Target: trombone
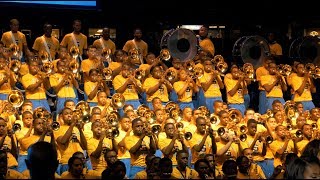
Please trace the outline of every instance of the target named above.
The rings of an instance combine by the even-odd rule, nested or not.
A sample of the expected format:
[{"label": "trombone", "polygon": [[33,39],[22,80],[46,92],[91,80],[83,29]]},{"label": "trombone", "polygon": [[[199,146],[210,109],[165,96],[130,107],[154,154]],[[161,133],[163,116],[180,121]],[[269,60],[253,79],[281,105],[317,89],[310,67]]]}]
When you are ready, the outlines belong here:
[{"label": "trombone", "polygon": [[169,49],[165,48],[161,49],[159,57],[161,61],[162,60],[168,61],[172,58],[171,57]]},{"label": "trombone", "polygon": [[111,103],[113,106],[114,107],[117,109],[121,109],[124,105],[125,103],[125,99],[123,95],[124,94],[119,93],[115,93],[112,97],[111,100],[112,102]]},{"label": "trombone", "polygon": [[13,106],[13,108],[19,108],[24,102],[24,97],[23,93],[17,90],[12,90],[8,95],[7,100],[9,103],[9,104]]},{"label": "trombone", "polygon": [[169,81],[171,82],[176,79],[177,76],[176,71],[172,70],[173,69],[168,69],[165,74],[165,78]]},{"label": "trombone", "polygon": [[255,71],[253,65],[250,63],[245,63],[242,68],[242,72],[243,71],[245,76],[245,80],[255,81],[254,82],[257,80],[253,77],[255,77]]},{"label": "trombone", "polygon": [[146,75],[145,71],[141,69],[136,69],[134,72],[134,78],[140,80],[141,81]]}]

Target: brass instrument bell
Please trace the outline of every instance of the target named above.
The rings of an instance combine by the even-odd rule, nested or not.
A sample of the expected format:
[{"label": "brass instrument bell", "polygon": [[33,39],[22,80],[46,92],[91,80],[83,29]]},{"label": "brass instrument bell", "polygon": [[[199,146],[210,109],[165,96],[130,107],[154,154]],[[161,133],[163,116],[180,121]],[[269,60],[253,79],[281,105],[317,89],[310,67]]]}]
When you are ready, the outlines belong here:
[{"label": "brass instrument bell", "polygon": [[311,125],[313,130],[317,130],[318,128],[318,127],[317,123],[312,123]]},{"label": "brass instrument bell", "polygon": [[170,101],[166,103],[165,108],[169,113],[172,109],[180,109],[179,104],[173,101]]},{"label": "brass instrument bell", "polygon": [[78,47],[74,46],[72,46],[69,51],[69,52],[73,59],[77,59],[80,55],[80,51]]},{"label": "brass instrument bell", "polygon": [[168,81],[174,81],[172,80],[176,79],[177,75],[175,71],[170,69],[166,72],[165,77]]},{"label": "brass instrument bell", "polygon": [[186,69],[189,71],[193,71],[195,64],[193,60],[190,60],[186,62]]},{"label": "brass instrument bell", "polygon": [[144,78],[146,73],[145,72],[144,70],[140,69],[136,69],[134,72],[134,78],[140,80],[140,81]]},{"label": "brass instrument bell", "polygon": [[136,111],[138,116],[142,117],[143,115],[146,111],[146,110],[150,110],[148,106],[144,104],[142,104],[138,106],[137,111]]},{"label": "brass instrument bell", "polygon": [[312,63],[307,63],[305,66],[306,71],[311,74],[313,74],[315,70],[316,66]]},{"label": "brass instrument bell", "polygon": [[176,108],[172,109],[169,113],[169,116],[175,120],[177,121],[175,122],[178,122],[182,120],[182,113],[181,109]]},{"label": "brass instrument bell", "polygon": [[243,133],[245,133],[247,130],[247,126],[243,125],[240,127],[240,132]]},{"label": "brass instrument bell", "polygon": [[219,127],[217,131],[216,129],[217,134],[220,136],[224,135],[225,134],[225,130],[224,127],[220,127],[220,129]]},{"label": "brass instrument bell", "polygon": [[115,122],[119,122],[120,118],[120,116],[118,112],[114,111],[113,111],[109,113],[107,117],[107,121],[114,126],[118,125],[113,123]]},{"label": "brass instrument bell", "polygon": [[74,74],[78,73],[79,69],[79,64],[75,61],[71,61],[69,65],[69,67],[73,74]]},{"label": "brass instrument bell", "polygon": [[198,111],[199,109],[202,113],[204,117],[209,117],[210,115],[210,110],[205,106],[200,106],[199,108],[198,106]]},{"label": "brass instrument bell", "polygon": [[160,55],[160,59],[163,60],[167,61],[171,59],[171,57],[169,49],[165,48],[163,48],[162,50],[161,48]]},{"label": "brass instrument bell", "polygon": [[268,117],[269,118],[274,116],[273,111],[270,109],[268,109],[266,113]]},{"label": "brass instrument bell", "polygon": [[22,127],[21,128],[21,124],[17,123],[14,123],[12,127],[12,129],[13,133],[21,131]]},{"label": "brass instrument bell", "polygon": [[204,74],[204,70],[200,67],[196,67],[192,70],[194,71],[191,71],[192,79],[197,79],[201,78]]},{"label": "brass instrument bell", "polygon": [[103,79],[107,81],[112,81],[112,74],[113,72],[111,68],[105,67],[107,68],[104,68],[102,69]]},{"label": "brass instrument bell", "polygon": [[9,50],[11,54],[11,59],[16,59],[20,60],[21,58],[21,54],[19,46],[16,44],[14,43],[10,45]]},{"label": "brass instrument bell", "polygon": [[48,62],[43,62],[41,70],[43,70],[41,71],[47,74],[49,74],[53,72],[53,67],[54,69],[53,63],[50,61],[46,61]]},{"label": "brass instrument bell", "polygon": [[215,116],[213,112],[210,116],[210,123],[212,124],[216,124],[218,121],[218,117],[216,115]]},{"label": "brass instrument bell", "polygon": [[184,124],[181,122],[177,122],[176,124],[176,128],[178,131],[182,131],[184,127]]},{"label": "brass instrument bell", "polygon": [[154,124],[156,122],[155,115],[154,111],[153,111],[149,109],[147,109],[143,114],[143,118],[144,116],[149,124]]},{"label": "brass instrument bell", "polygon": [[273,140],[272,136],[268,135],[266,138],[266,140],[267,144],[271,144],[273,141]]},{"label": "brass instrument bell", "polygon": [[229,119],[234,122],[237,123],[239,123],[240,122],[242,117],[242,114],[238,109],[232,108],[231,109],[230,108],[228,112],[229,114]]},{"label": "brass instrument bell", "polygon": [[288,118],[292,120],[292,119],[296,119],[299,115],[299,112],[297,107],[296,106],[294,101],[290,100],[289,100],[285,102],[284,106],[284,110],[287,117]]},{"label": "brass instrument bell", "polygon": [[188,132],[184,133],[184,139],[186,139],[188,141],[192,139],[192,133],[191,132]]},{"label": "brass instrument bell", "polygon": [[303,136],[303,132],[301,130],[297,130],[295,134],[297,138],[301,138]]},{"label": "brass instrument bell", "polygon": [[213,64],[217,64],[225,61],[224,60],[224,59],[222,55],[215,55],[213,59],[211,60]]},{"label": "brass instrument bell", "polygon": [[55,131],[59,130],[60,129],[60,125],[59,122],[55,121],[51,124],[52,129]]},{"label": "brass instrument bell", "polygon": [[12,90],[8,95],[7,100],[9,103],[10,104],[15,108],[17,108],[21,106],[22,106],[22,105],[24,102],[24,97],[23,93],[17,90]]},{"label": "brass instrument bell", "polygon": [[122,108],[125,104],[125,100],[124,96],[120,93],[116,93],[112,96],[111,101],[112,99],[112,105],[117,109],[118,109]]},{"label": "brass instrument bell", "polygon": [[10,63],[10,70],[14,72],[15,74],[19,73],[21,66],[21,62],[18,60],[11,60]]},{"label": "brass instrument bell", "polygon": [[141,60],[142,61],[140,57],[140,53],[138,49],[136,48],[131,49],[129,51],[129,55],[134,64],[141,64]]},{"label": "brass instrument bell", "polygon": [[40,51],[38,56],[39,60],[43,62],[44,64],[44,62],[48,62],[49,60],[49,55],[47,51]]},{"label": "brass instrument bell", "polygon": [[244,142],[245,140],[246,142],[247,136],[247,135],[243,133],[243,135],[242,133],[239,137],[240,141]]},{"label": "brass instrument bell", "polygon": [[242,68],[242,70],[244,73],[247,80],[255,81],[254,77],[255,73],[254,75],[255,71],[253,65],[250,63],[245,63]]},{"label": "brass instrument bell", "polygon": [[84,101],[79,101],[76,105],[75,109],[81,110],[80,111],[82,115],[82,119],[81,120],[85,123],[91,122],[90,121],[90,107],[88,102]]},{"label": "brass instrument bell", "polygon": [[312,75],[313,78],[315,79],[320,78],[320,67],[316,67]]},{"label": "brass instrument bell", "polygon": [[151,129],[154,134],[158,134],[161,130],[161,126],[159,125],[153,125]]},{"label": "brass instrument bell", "polygon": [[228,69],[228,64],[225,62],[221,62],[217,64],[216,64],[215,68],[220,74],[221,75],[223,76],[225,72],[226,73]]},{"label": "brass instrument bell", "polygon": [[277,66],[277,69],[282,76],[289,76],[290,75],[292,71],[292,67],[290,65],[286,64],[281,64]]},{"label": "brass instrument bell", "polygon": [[105,59],[110,60],[112,52],[111,49],[110,49],[106,47],[102,49],[101,57],[102,55]]}]

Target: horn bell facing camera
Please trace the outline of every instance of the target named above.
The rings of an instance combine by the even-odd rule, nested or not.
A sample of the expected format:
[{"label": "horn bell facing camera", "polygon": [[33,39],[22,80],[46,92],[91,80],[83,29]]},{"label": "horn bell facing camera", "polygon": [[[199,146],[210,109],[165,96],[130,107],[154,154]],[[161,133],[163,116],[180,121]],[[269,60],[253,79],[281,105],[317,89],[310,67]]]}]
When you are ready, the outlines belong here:
[{"label": "horn bell facing camera", "polygon": [[17,108],[21,106],[24,102],[24,97],[23,93],[17,90],[12,90],[9,94],[7,100],[14,108]]}]

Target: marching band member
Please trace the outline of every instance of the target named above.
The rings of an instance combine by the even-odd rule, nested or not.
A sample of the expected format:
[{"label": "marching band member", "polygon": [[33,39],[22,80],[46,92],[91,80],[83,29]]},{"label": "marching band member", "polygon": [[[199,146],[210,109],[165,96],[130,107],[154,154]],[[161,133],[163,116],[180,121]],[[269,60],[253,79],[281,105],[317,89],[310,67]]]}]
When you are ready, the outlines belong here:
[{"label": "marching band member", "polygon": [[[266,177],[260,166],[258,164],[252,163],[248,157],[243,155],[244,156],[239,156],[236,160],[238,167],[237,179],[266,179]],[[250,149],[247,151],[251,151]],[[250,155],[249,156],[250,158]]]},{"label": "marching band member", "polygon": [[310,115],[307,120],[307,123],[310,124],[315,124],[313,123],[317,124],[318,129],[320,126],[320,112],[318,107],[314,107],[316,108],[312,108],[310,111]]},{"label": "marching band member", "polygon": [[81,31],[82,24],[80,20],[74,20],[73,23],[73,32],[65,35],[62,40],[60,44],[61,47],[66,47],[68,51],[69,52],[71,48],[72,47],[74,46],[79,49],[79,56],[81,62],[82,60],[82,55],[86,55],[86,51],[88,47],[87,44],[87,36],[83,34],[79,31]]},{"label": "marching band member", "polygon": [[311,93],[315,93],[316,92],[316,88],[314,84],[313,80],[310,76],[310,72],[306,72],[304,64],[300,63],[296,65],[297,72],[297,76],[292,77],[292,85],[295,92],[293,101],[294,100],[296,102],[302,102],[303,106],[304,106],[304,110],[310,110],[315,107],[313,102],[312,101],[312,97]]},{"label": "marching band member", "polygon": [[141,55],[141,57],[139,57],[142,62],[137,62],[141,64],[142,64],[143,60],[147,55],[148,51],[148,44],[140,38],[142,38],[142,32],[140,28],[136,28],[135,30],[134,28],[134,39],[130,40],[128,40],[125,44],[122,49],[128,53],[130,52],[130,50],[134,49],[134,48],[138,50],[140,55],[139,56]]},{"label": "marching band member", "polygon": [[114,61],[110,62],[108,66],[112,71],[112,77],[113,77],[112,79],[120,73],[122,69],[122,63],[125,62],[125,61],[128,57],[126,52],[120,49],[117,49],[114,53]]},{"label": "marching band member", "polygon": [[232,77],[233,78],[226,78],[225,77],[224,82],[226,86],[227,97],[228,105],[230,108],[234,108],[239,110],[242,114],[243,115],[245,110],[244,99],[244,89],[246,89],[246,87],[244,81],[244,76],[240,75],[240,71],[238,67],[236,66],[232,66],[230,70]]},{"label": "marching band member", "polygon": [[44,32],[44,35],[41,36],[36,38],[36,39],[34,42],[32,49],[34,50],[35,54],[37,54],[40,52],[47,52],[49,61],[52,61],[56,59],[56,56],[59,50],[59,42],[56,38],[51,36],[52,32],[52,25],[50,24],[44,24],[43,28]]},{"label": "marching band member", "polygon": [[84,84],[84,91],[88,98],[87,101],[89,103],[90,107],[94,107],[98,105],[98,101],[97,96],[99,92],[108,92],[109,89],[108,88],[105,83],[105,82],[99,74],[99,70],[95,69],[91,69],[89,73],[89,77],[88,81],[85,81]]},{"label": "marching band member", "polygon": [[15,170],[8,168],[8,153],[6,151],[2,150],[0,150],[0,174],[1,178],[6,179],[25,179],[26,177],[22,175],[22,174]]},{"label": "marching band member", "polygon": [[90,76],[89,74],[90,70],[95,69],[102,69],[103,65],[102,64],[101,59],[99,55],[97,55],[97,50],[95,46],[92,45],[88,47],[88,49],[87,56],[88,54],[88,59],[83,60],[81,63],[81,69],[84,75],[84,82],[88,81]]},{"label": "marching band member", "polygon": [[262,85],[261,84],[261,77],[269,74],[268,67],[269,63],[273,61],[270,59],[264,59],[263,64],[262,66],[257,68],[256,71],[256,78],[259,84],[258,90],[260,91],[259,94],[259,112],[260,114],[264,114],[267,110],[266,105],[266,92]]},{"label": "marching band member", "polygon": [[102,37],[98,39],[97,39],[93,42],[93,46],[97,47],[98,50],[102,50],[106,48],[111,50],[111,54],[114,54],[116,50],[116,46],[114,42],[110,39],[110,29],[108,27],[104,27],[102,31]]},{"label": "marching band member", "polygon": [[301,141],[297,142],[297,146],[298,154],[296,154],[300,157],[303,151],[307,144],[311,141],[313,137],[312,138],[313,133],[312,126],[308,124],[304,124],[301,129],[302,133],[302,137],[300,138],[301,137],[297,137],[301,139],[299,140]]},{"label": "marching band member", "polygon": [[180,150],[176,152],[176,156],[177,166],[173,168],[173,170],[171,176],[176,179],[196,179],[199,177],[198,172],[193,169],[192,170],[189,166],[188,168],[188,160],[189,156],[187,151],[183,150]]},{"label": "marching band member", "polygon": [[282,164],[281,161],[282,157],[283,159],[287,153],[293,152],[297,154],[297,152],[296,139],[292,139],[292,136],[288,132],[284,126],[280,125],[278,125],[275,129],[275,130],[277,137],[269,146],[274,156],[274,167],[278,167],[277,166]]},{"label": "marching band member", "polygon": [[214,112],[213,106],[214,102],[218,100],[222,101],[222,95],[220,89],[224,89],[224,85],[222,80],[220,76],[217,72],[218,71],[214,71],[212,62],[210,61],[212,60],[205,60],[204,63],[204,73],[202,77],[200,78],[201,86],[204,91],[204,93],[206,105],[209,109],[211,114],[212,113]]},{"label": "marching band member", "polygon": [[162,74],[161,70],[160,66],[155,66],[150,69],[152,76],[147,78],[146,79],[143,84],[143,88],[147,95],[147,103],[149,108],[151,109],[152,107],[152,100],[156,97],[160,98],[163,105],[169,101],[169,94],[170,92],[173,88],[170,82],[163,77],[163,72]]},{"label": "marching band member", "polygon": [[155,110],[160,109],[164,109],[164,106],[161,99],[158,97],[154,97],[152,100],[152,107],[148,107],[151,109],[155,111]]},{"label": "marching band member", "polygon": [[129,177],[130,179],[134,178],[135,174],[145,169],[145,158],[148,153],[150,153],[154,154],[156,150],[156,145],[152,136],[145,136],[148,135],[144,128],[143,127],[143,123],[141,119],[137,118],[132,121],[132,125],[133,133],[135,135],[126,136],[124,140],[126,149],[130,152],[131,162],[131,171]]},{"label": "marching band member", "polygon": [[3,100],[7,100],[8,96],[8,95],[11,91],[15,85],[16,81],[17,81],[15,77],[14,78],[14,73],[12,72],[11,71],[6,64],[6,60],[4,58],[0,58],[0,99]]},{"label": "marching band member", "polygon": [[198,42],[199,40],[199,45],[201,49],[202,50],[210,53],[210,56],[214,56],[215,52],[215,48],[214,45],[211,40],[208,36],[208,31],[209,27],[204,25],[199,29],[199,35]]},{"label": "marching band member", "polygon": [[48,75],[42,72],[40,72],[39,63],[36,61],[30,61],[29,64],[29,73],[25,75],[22,77],[21,82],[25,90],[25,94],[26,98],[27,99],[31,101],[33,105],[33,110],[38,107],[44,107],[47,111],[51,112],[47,99],[45,90],[50,88],[50,83],[48,77]]},{"label": "marching band member", "polygon": [[284,93],[287,89],[287,86],[285,81],[282,76],[278,71],[277,73],[277,67],[275,63],[269,63],[268,68],[269,74],[262,76],[261,75],[260,82],[262,86],[265,90],[266,91],[267,103],[267,109],[271,109],[273,101],[277,99],[283,104],[285,103],[284,99],[283,98],[283,91]]}]

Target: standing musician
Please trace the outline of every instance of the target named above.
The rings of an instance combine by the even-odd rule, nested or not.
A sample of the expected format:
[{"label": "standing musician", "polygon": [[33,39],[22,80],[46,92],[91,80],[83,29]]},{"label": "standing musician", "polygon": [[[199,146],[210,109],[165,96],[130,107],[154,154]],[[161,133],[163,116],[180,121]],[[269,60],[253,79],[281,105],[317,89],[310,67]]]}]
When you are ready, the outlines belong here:
[{"label": "standing musician", "polygon": [[208,36],[208,29],[209,29],[208,27],[203,25],[199,30],[199,37],[198,39],[200,48],[205,51],[210,53],[210,57],[211,56],[213,57],[215,53],[215,47],[213,43],[209,37]]},{"label": "standing musician", "polygon": [[15,85],[16,81],[16,79],[14,73],[8,68],[6,60],[4,58],[0,57],[0,99],[3,100],[7,100],[8,94],[12,92],[11,91]]},{"label": "standing musician", "polygon": [[304,64],[300,63],[296,65],[297,72],[297,76],[293,76],[292,79],[292,85],[295,92],[293,100],[296,102],[302,102],[305,111],[306,110],[310,110],[315,107],[314,103],[312,101],[312,94],[310,93],[314,93],[316,92],[316,88],[313,81],[312,77],[310,77],[310,73],[305,70],[305,68]]},{"label": "standing musician", "polygon": [[237,109],[244,115],[245,108],[244,101],[244,93],[245,89],[247,89],[244,79],[244,77],[238,67],[234,65],[235,66],[232,66],[230,70],[232,77],[230,78],[225,77],[224,79],[224,83],[226,87],[227,96],[227,100],[229,108],[233,108]]},{"label": "standing musician", "polygon": [[269,74],[268,67],[269,63],[273,61],[270,59],[265,58],[263,61],[263,65],[262,66],[257,68],[255,74],[256,74],[256,78],[259,84],[258,90],[260,91],[259,94],[259,113],[261,114],[265,114],[267,110],[266,105],[267,105],[266,102],[267,101],[266,96],[266,92],[262,85],[261,84],[261,77]]},{"label": "standing musician", "polygon": [[138,50],[140,58],[139,56],[139,58],[141,62],[134,62],[133,64],[139,63],[137,64],[143,64],[143,57],[144,59],[147,55],[148,51],[148,44],[144,41],[142,39],[142,30],[140,28],[136,28],[135,30],[134,28],[134,39],[130,40],[128,40],[125,44],[122,49],[129,54],[130,50],[134,49]]},{"label": "standing musician", "polygon": [[218,100],[222,101],[222,95],[220,89],[224,89],[224,85],[222,80],[220,76],[217,71],[214,71],[212,62],[209,59],[204,61],[204,75],[200,78],[201,86],[204,92],[205,99],[206,105],[210,111],[210,113],[213,113],[214,111],[213,107],[214,102],[218,101]]},{"label": "standing musician", "polygon": [[44,35],[41,36],[36,38],[36,39],[34,42],[32,49],[33,49],[35,54],[37,54],[40,52],[47,52],[49,61],[52,61],[56,59],[56,56],[59,50],[59,43],[58,39],[57,39],[51,35],[52,33],[52,25],[50,24],[44,24],[43,28],[44,32]]},{"label": "standing musician", "polygon": [[98,39],[93,42],[93,46],[97,47],[98,50],[108,49],[111,51],[111,55],[112,53],[113,55],[116,50],[116,46],[114,42],[110,39],[110,29],[108,27],[104,27],[102,33],[102,37]]},{"label": "standing musician", "polygon": [[93,107],[98,105],[98,101],[97,96],[100,91],[107,92],[108,92],[109,95],[109,90],[107,86],[106,87],[106,83],[99,74],[99,70],[95,69],[91,69],[89,73],[89,79],[84,84],[84,90],[87,97],[87,102],[89,102],[90,107]]},{"label": "standing musician", "polygon": [[285,80],[281,74],[277,71],[277,67],[275,63],[271,62],[273,63],[269,63],[268,68],[269,74],[267,75],[261,76],[261,84],[265,90],[266,91],[267,103],[267,109],[272,109],[272,105],[273,101],[277,99],[278,100],[283,104],[285,103],[283,96],[283,91],[284,93],[287,89],[287,86]]},{"label": "standing musician", "polygon": [[301,129],[303,130],[301,130],[302,132],[302,136],[299,140],[301,141],[297,142],[297,146],[298,154],[296,154],[300,157],[306,145],[312,140],[313,140],[313,133],[312,126],[308,124],[304,124]]},{"label": "standing musician", "polygon": [[167,80],[165,78],[160,67],[161,66],[155,66],[151,68],[151,72],[152,76],[147,78],[144,82],[143,84],[143,88],[147,95],[147,101],[148,107],[152,109],[152,100],[156,97],[160,98],[161,101],[163,105],[169,101],[169,93],[173,88],[170,82]]},{"label": "standing musician", "polygon": [[101,62],[101,57],[97,52],[97,48],[95,46],[91,45],[90,45],[88,49],[88,54],[87,52],[88,58],[88,59],[83,60],[81,63],[81,69],[83,73],[84,77],[84,82],[88,81],[89,73],[91,69],[102,69],[103,67],[102,60]]},{"label": "standing musician", "polygon": [[26,98],[27,99],[31,101],[33,105],[33,110],[38,107],[44,107],[47,111],[51,112],[46,96],[46,89],[50,89],[50,84],[49,80],[48,75],[43,72],[40,71],[39,65],[38,61],[34,60],[28,63],[29,69],[29,73],[23,76],[21,80],[21,82],[25,90],[25,94]]},{"label": "standing musician", "polygon": [[19,49],[19,53],[18,51],[20,57],[15,57],[17,58],[23,62],[25,61],[25,59],[23,55],[24,52],[26,56],[30,54],[30,50],[28,48],[26,39],[25,34],[19,31],[19,21],[16,19],[11,19],[10,22],[10,31],[8,31],[2,34],[1,40],[4,44],[6,48],[10,48],[10,46],[15,45],[17,45]]},{"label": "standing musician", "polygon": [[81,33],[81,28],[82,24],[80,20],[74,20],[73,23],[73,32],[65,35],[62,40],[60,44],[61,47],[65,47],[68,49],[68,53],[72,47],[74,46],[79,49],[79,58],[81,62],[82,60],[82,55],[86,55],[87,45],[87,36]]}]

